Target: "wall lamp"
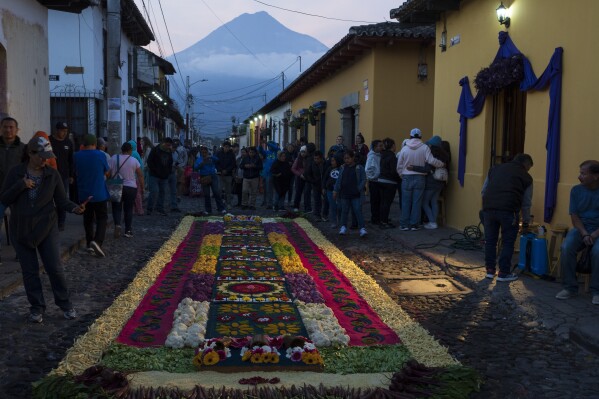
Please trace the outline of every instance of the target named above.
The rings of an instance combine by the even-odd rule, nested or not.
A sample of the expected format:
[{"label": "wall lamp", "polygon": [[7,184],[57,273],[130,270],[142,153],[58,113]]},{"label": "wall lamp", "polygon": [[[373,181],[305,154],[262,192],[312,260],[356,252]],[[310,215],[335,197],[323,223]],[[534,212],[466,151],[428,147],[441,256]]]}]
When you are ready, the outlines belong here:
[{"label": "wall lamp", "polygon": [[509,28],[511,20],[510,21],[509,13],[509,9],[504,6],[502,1],[499,6],[496,10],[497,18],[500,25],[505,25],[506,28]]}]

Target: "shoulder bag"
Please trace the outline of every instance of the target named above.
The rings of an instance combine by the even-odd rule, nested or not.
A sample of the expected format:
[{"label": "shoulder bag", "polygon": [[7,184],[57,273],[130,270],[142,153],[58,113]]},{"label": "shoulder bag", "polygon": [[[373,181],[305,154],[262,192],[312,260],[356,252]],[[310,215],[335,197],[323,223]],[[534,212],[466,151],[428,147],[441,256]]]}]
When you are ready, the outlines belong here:
[{"label": "shoulder bag", "polygon": [[[106,180],[106,184],[109,192],[111,202],[121,202],[122,196],[123,184],[123,180],[119,173],[122,166],[119,161],[119,155],[117,155],[117,163],[118,167],[115,173],[110,178]],[[130,156],[122,163],[126,163]]]}]

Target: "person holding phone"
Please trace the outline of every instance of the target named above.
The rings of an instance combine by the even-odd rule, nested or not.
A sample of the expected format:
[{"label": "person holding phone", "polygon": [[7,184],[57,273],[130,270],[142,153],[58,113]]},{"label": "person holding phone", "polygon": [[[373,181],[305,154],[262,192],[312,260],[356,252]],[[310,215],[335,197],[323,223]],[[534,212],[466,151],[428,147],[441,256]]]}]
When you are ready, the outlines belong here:
[{"label": "person holding phone", "polygon": [[12,209],[9,226],[13,245],[20,262],[25,290],[30,306],[29,322],[41,323],[46,309],[40,276],[40,265],[38,261],[38,252],[51,284],[55,303],[61,309],[66,319],[74,319],[77,315],[72,303],[61,263],[60,264],[57,217],[57,207],[71,213],[82,214],[86,205],[78,205],[67,198],[61,176],[57,170],[47,166],[47,160],[55,157],[49,141],[42,137],[33,137],[27,145],[24,162],[12,168],[5,179],[0,200]]}]

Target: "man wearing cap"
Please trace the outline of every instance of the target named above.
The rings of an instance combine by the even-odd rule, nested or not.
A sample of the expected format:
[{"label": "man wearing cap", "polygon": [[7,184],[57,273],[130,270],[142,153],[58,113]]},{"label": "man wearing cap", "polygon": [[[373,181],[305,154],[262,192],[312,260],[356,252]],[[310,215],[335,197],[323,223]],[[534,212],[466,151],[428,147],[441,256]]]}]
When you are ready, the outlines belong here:
[{"label": "man wearing cap", "polygon": [[[17,120],[10,117],[4,117],[0,123],[0,130],[2,134],[0,137],[0,187],[2,187],[5,179],[10,169],[20,163],[25,146],[21,141],[18,135],[19,129]],[[4,204],[0,203],[0,230],[1,232],[4,221],[4,215],[6,207]]]},{"label": "man wearing cap", "polygon": [[[56,130],[50,137],[50,142],[54,153],[56,157],[57,167],[60,174],[68,197],[69,197],[69,185],[74,182],[73,144],[68,137],[68,126],[66,122],[61,121],[56,124]],[[66,216],[66,212],[61,209],[58,209],[58,225],[59,231],[64,231]]]},{"label": "man wearing cap", "polygon": [[85,206],[73,203],[66,196],[60,173],[46,165],[47,160],[55,157],[49,141],[43,137],[34,137],[27,144],[26,161],[12,168],[5,179],[0,200],[11,208],[10,232],[15,250],[20,262],[25,290],[30,306],[29,322],[39,323],[43,322],[43,314],[46,308],[40,276],[40,265],[38,261],[38,253],[50,281],[56,305],[61,308],[66,319],[74,319],[77,315],[70,300],[70,296],[60,261],[57,228],[57,217],[56,208],[79,214],[83,213]]},{"label": "man wearing cap", "polygon": [[[97,140],[96,136],[88,134],[83,137],[83,149],[74,154],[75,167],[79,199],[83,201],[90,199],[86,207],[83,219],[88,251],[102,257],[106,256],[101,246],[105,238],[108,216],[108,210],[107,206],[110,196],[106,186],[105,179],[110,169],[104,153],[97,149]],[[96,224],[95,233],[94,230],[94,219]]]},{"label": "man wearing cap", "polygon": [[440,167],[445,166],[443,162],[434,158],[429,148],[421,139],[422,135],[420,129],[414,127],[411,131],[409,139],[399,153],[397,163],[397,173],[402,177],[402,185],[400,229],[404,231],[409,230],[415,231],[421,229],[421,214],[422,200],[425,188],[426,180],[426,173],[408,169],[408,166],[417,166],[424,167],[427,162],[435,167]]}]

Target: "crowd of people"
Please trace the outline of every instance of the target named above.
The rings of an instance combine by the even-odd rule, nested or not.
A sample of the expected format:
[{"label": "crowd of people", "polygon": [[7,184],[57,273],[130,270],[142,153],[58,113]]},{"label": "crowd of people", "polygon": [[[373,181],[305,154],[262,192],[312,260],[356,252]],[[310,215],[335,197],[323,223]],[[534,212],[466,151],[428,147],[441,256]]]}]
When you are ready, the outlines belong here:
[{"label": "crowd of people", "polygon": [[[58,233],[65,228],[66,211],[82,215],[88,252],[103,258],[110,204],[115,238],[133,238],[133,215],[166,215],[170,212],[180,212],[179,202],[182,195],[203,196],[197,203],[197,214],[211,215],[215,204],[217,213],[225,214],[235,208],[253,212],[258,206],[277,212],[302,213],[316,222],[327,222],[343,236],[354,228],[362,238],[368,234],[363,209],[368,195],[370,204],[370,225],[383,229],[399,228],[403,232],[438,228],[438,199],[446,184],[451,158],[448,145],[438,135],[423,143],[421,130],[414,128],[398,148],[393,138],[375,139],[368,148],[361,133],[356,136],[354,146],[346,146],[341,135],[325,154],[303,138],[282,148],[278,143],[262,138],[258,146],[240,148],[239,144],[226,141],[211,151],[207,147],[187,148],[179,140],[166,137],[155,147],[147,137],[123,143],[118,154],[106,153],[106,141],[93,135],[85,135],[77,152],[68,136],[68,124],[59,122],[54,133],[37,132],[28,143],[23,143],[18,135],[18,121],[7,116],[0,123],[0,214],[10,209],[9,233],[21,266],[24,284],[30,305],[29,321],[40,323],[46,307],[39,272],[38,254],[51,282],[55,302],[68,320],[77,316],[70,299],[59,257]],[[491,169],[483,188],[483,220],[486,237],[485,263],[488,278],[495,278],[498,236],[501,229],[503,244],[499,259],[498,281],[514,281],[517,277],[511,271],[510,261],[518,229],[519,215],[523,208],[524,222],[528,222],[532,193],[532,179],[527,171],[532,167],[532,157],[521,153],[512,161]],[[596,242],[599,235],[599,162],[587,161],[581,165],[580,185],[573,189],[570,210],[574,227],[568,235],[563,247],[564,290],[556,296],[565,300],[577,292],[575,273],[576,253],[581,245],[593,245],[593,303],[599,304],[599,259]],[[396,195],[399,199],[400,213],[394,217],[389,214]]]}]

